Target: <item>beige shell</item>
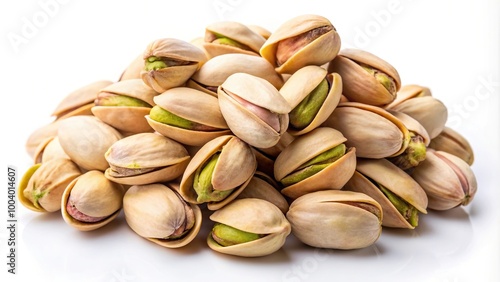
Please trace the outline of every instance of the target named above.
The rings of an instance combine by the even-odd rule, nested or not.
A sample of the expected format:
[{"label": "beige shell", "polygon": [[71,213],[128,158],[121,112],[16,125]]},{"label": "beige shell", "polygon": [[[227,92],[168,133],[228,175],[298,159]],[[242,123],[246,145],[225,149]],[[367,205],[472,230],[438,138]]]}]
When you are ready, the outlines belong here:
[{"label": "beige shell", "polygon": [[97,118],[92,116],[74,116],[61,121],[58,132],[58,136],[60,144],[66,154],[77,164],[81,167],[87,170],[98,170],[105,171],[108,167],[108,163],[105,158],[104,154],[112,144],[122,138],[121,134],[117,130],[103,122]]},{"label": "beige shell", "polygon": [[182,175],[190,159],[188,152],[183,146],[175,141],[161,135],[154,133],[139,133],[119,140],[112,145],[105,153],[105,157],[110,166],[125,168],[142,169],[155,169],[141,174],[128,176],[117,176],[112,173],[112,167],[105,170],[105,177],[114,182],[130,185],[142,185],[170,181]]},{"label": "beige shell", "polygon": [[183,144],[194,146],[201,146],[213,139],[220,136],[229,134],[230,132],[226,123],[220,111],[217,98],[197,90],[185,87],[179,87],[170,89],[154,98],[155,103],[160,107],[178,116],[191,121],[218,129],[213,131],[192,130],[161,123],[151,119],[149,115],[145,116],[151,127],[161,134],[177,141]]},{"label": "beige shell", "polygon": [[237,199],[223,208],[214,212],[210,217],[212,221],[224,224],[240,230],[252,233],[266,235],[256,240],[231,246],[224,247],[215,242],[210,233],[207,239],[207,243],[210,248],[215,251],[226,254],[245,257],[257,257],[269,255],[277,251],[284,245],[286,238],[291,232],[290,224],[281,211],[276,206],[265,200],[252,198],[245,199]]},{"label": "beige shell", "polygon": [[118,81],[122,81],[132,79],[140,79],[141,77],[141,72],[144,68],[145,65],[143,55],[141,54],[135,58],[128,66],[121,75]]},{"label": "beige shell", "polygon": [[419,122],[427,131],[431,139],[433,139],[441,133],[445,126],[448,116],[448,112],[446,107],[443,102],[431,96],[426,96],[422,97],[418,97],[406,100],[396,105],[389,108],[390,109],[405,113]]},{"label": "beige shell", "polygon": [[372,183],[370,179],[377,183],[379,183],[389,190],[414,207],[420,212],[426,214],[426,210],[428,203],[427,197],[421,186],[410,176],[386,159],[358,159],[357,164],[356,171],[351,179],[347,183],[344,188],[346,190],[364,193],[376,200],[382,207],[384,213],[382,226],[414,229],[381,191],[381,190]]},{"label": "beige shell", "polygon": [[[388,104],[394,100],[398,91],[401,87],[401,79],[394,67],[378,57],[368,52],[355,49],[342,49],[339,54],[329,65],[328,73],[336,72],[343,78],[343,93],[349,101],[362,103],[379,106]],[[374,76],[362,68],[360,64],[366,65],[384,73],[393,79],[395,87],[393,94],[385,88]]]},{"label": "beige shell", "polygon": [[286,215],[292,227],[292,233],[301,241],[306,244],[314,247],[350,250],[368,247],[377,241],[381,234],[382,226],[381,226],[383,214],[382,208],[379,203],[367,195],[350,191],[333,190],[314,192],[303,196],[297,199],[291,204],[290,209]]},{"label": "beige shell", "polygon": [[247,186],[256,170],[257,164],[253,153],[249,145],[245,143],[237,137],[230,135],[226,135],[215,138],[204,145],[192,158],[183,174],[180,186],[180,195],[188,202],[194,204],[200,204],[197,200],[197,195],[193,187],[193,183],[196,171],[201,166],[217,152],[221,152],[212,176],[212,185],[214,190],[225,191],[233,189],[233,192],[227,197],[221,201],[217,202],[208,202],[207,207],[211,210],[216,210],[226,205],[237,197],[243,190]]},{"label": "beige shell", "polygon": [[143,55],[144,60],[152,56],[169,58],[188,62],[192,63],[185,65],[168,67],[157,70],[148,71],[144,70],[141,71],[141,77],[145,84],[152,88],[157,92],[161,93],[171,88],[183,85],[190,77],[207,59],[203,51],[190,43],[178,39],[170,38],[156,40],[149,44]]},{"label": "beige shell", "polygon": [[[260,51],[261,56],[275,66],[278,73],[283,73],[290,74],[307,65],[316,65],[320,66],[334,59],[340,49],[340,38],[337,32],[329,20],[321,16],[315,15],[302,15],[291,19],[282,24],[269,38],[261,48]],[[280,41],[300,35],[316,28],[329,26],[333,29],[322,35],[310,43],[299,50],[280,66],[277,65],[276,53],[278,45]]]},{"label": "beige shell", "polygon": [[399,90],[395,99],[389,104],[384,107],[388,108],[391,108],[407,100],[412,98],[419,97],[432,96],[431,90],[428,87],[412,84],[408,85],[406,85],[402,86],[400,90]]},{"label": "beige shell", "polygon": [[306,66],[295,72],[287,81],[279,91],[292,108],[293,109],[322,82],[322,80],[326,78],[329,84],[329,92],[319,111],[309,125],[300,130],[295,129],[289,124],[288,132],[293,135],[302,135],[320,126],[331,114],[339,103],[342,92],[342,79],[337,73],[329,74],[328,75],[326,70],[318,66]]},{"label": "beige shell", "polygon": [[71,159],[64,151],[60,145],[57,135],[56,137],[48,138],[43,141],[37,148],[34,157],[34,163],[41,163],[46,162],[53,159],[62,158]]},{"label": "beige shell", "polygon": [[21,180],[18,187],[18,197],[20,202],[27,208],[33,211],[40,212],[55,212],[60,209],[62,196],[64,190],[71,181],[81,175],[80,170],[77,165],[70,160],[61,158],[32,166],[26,171]]},{"label": "beige shell", "polygon": [[266,40],[271,36],[271,32],[267,29],[259,25],[255,25],[251,24],[253,25],[247,25],[247,27],[256,33],[260,35],[266,39]]},{"label": "beige shell", "polygon": [[[210,58],[229,53],[239,53],[257,56],[261,47],[265,43],[265,38],[260,35],[241,23],[232,21],[221,21],[210,24],[206,27],[205,38],[205,43],[203,46]],[[211,42],[215,37],[214,33],[216,33],[236,41],[248,47],[251,50],[245,50],[234,46],[217,44]]]},{"label": "beige shell", "polygon": [[[127,223],[132,230],[140,236],[154,243],[167,248],[177,248],[182,247],[190,243],[200,231],[202,220],[201,210],[197,205],[186,203],[181,198],[169,185],[157,184],[150,184],[148,185],[134,185],[127,190],[123,199],[123,208]],[[185,235],[177,239],[163,239],[169,236],[177,229],[186,222],[186,209],[192,209],[194,216],[194,225]]]},{"label": "beige shell", "polygon": [[280,89],[283,84],[283,80],[281,76],[275,72],[274,67],[266,60],[258,56],[234,53],[236,54],[224,54],[213,58],[207,61],[198,71],[194,73],[190,80],[188,81],[187,86],[204,92],[217,97],[217,91],[212,91],[206,87],[210,87],[215,89],[225,81],[232,74],[240,72],[246,73],[265,79],[271,83],[275,88]]},{"label": "beige shell", "polygon": [[31,158],[35,159],[35,155],[39,146],[43,143],[50,141],[47,139],[51,139],[57,136],[57,132],[60,124],[59,119],[53,122],[38,128],[30,134],[26,141],[25,146],[26,151]]},{"label": "beige shell", "polygon": [[[229,127],[234,134],[249,144],[259,148],[268,148],[277,144],[281,136],[288,129],[288,114],[291,110],[290,106],[274,86],[264,79],[243,73],[235,73],[227,78],[225,82],[218,88],[219,105],[222,113]],[[262,112],[269,113],[274,116],[275,113],[279,122],[279,131],[276,130],[255,114],[249,110],[249,107],[257,108]],[[245,101],[246,105],[241,104],[227,94],[229,93],[237,96]]]},{"label": "beige shell", "polygon": [[[106,123],[121,131],[133,133],[152,132],[154,131],[149,125],[144,117],[149,113],[150,107],[113,106],[105,106],[97,105],[92,108],[92,113],[101,120]],[[153,99],[158,93],[146,85],[144,83],[141,79],[131,79],[118,82],[102,89],[99,93],[109,93],[119,95],[127,96],[141,100],[152,106],[155,106]]]},{"label": "beige shell", "polygon": [[[81,231],[89,231],[97,229],[109,223],[118,215],[121,210],[124,191],[123,187],[119,184],[112,182],[105,178],[102,172],[98,171],[89,171],[73,180],[66,188],[63,193],[61,205],[62,217],[67,224]],[[66,209],[70,196],[77,210],[85,215],[92,217],[107,217],[104,219],[94,223],[80,221],[72,217]]]},{"label": "beige shell", "polygon": [[59,119],[77,115],[91,115],[90,109],[93,105],[95,99],[99,90],[113,83],[114,82],[104,80],[102,81],[97,81],[76,90],[72,92],[68,95],[61,101],[53,112],[52,115]]},{"label": "beige shell", "polygon": [[408,130],[401,121],[385,110],[379,107],[353,102],[347,102],[339,104],[332,114],[323,125],[334,128],[342,132],[347,139],[346,145],[349,147],[355,147],[357,157],[370,158],[382,158],[399,155],[406,150],[410,139],[410,135]]},{"label": "beige shell", "polygon": [[416,167],[412,174],[412,176],[420,185],[425,191],[429,199],[428,208],[436,210],[448,210],[462,205],[466,207],[473,199],[477,190],[477,183],[476,178],[471,168],[465,161],[454,155],[441,151],[428,150],[426,160]]},{"label": "beige shell", "polygon": [[[296,170],[303,164],[322,153],[339,145],[345,142],[346,140],[342,133],[334,129],[325,127],[321,127],[298,137],[287,147],[282,151],[275,161],[274,170],[274,176],[277,181],[281,181],[285,177]],[[290,198],[295,199],[305,194],[317,191],[331,189],[337,190],[342,188],[355,171],[356,163],[356,148],[349,148],[342,157],[319,172],[301,181],[281,189],[281,193]]]},{"label": "beige shell", "polygon": [[430,141],[429,147],[437,151],[444,151],[448,153],[452,154],[460,158],[470,165],[472,165],[474,161],[474,153],[472,148],[467,139],[457,132],[449,127],[445,127],[441,133]]},{"label": "beige shell", "polygon": [[409,131],[413,132],[417,134],[423,138],[426,147],[430,144],[431,140],[429,135],[424,127],[416,120],[410,116],[404,113],[392,110],[387,110],[387,111],[401,121]]},{"label": "beige shell", "polygon": [[254,175],[245,189],[240,193],[236,199],[251,198],[256,198],[265,200],[270,202],[276,206],[285,214],[289,210],[289,205],[287,201],[279,191],[278,192],[279,187],[273,178],[266,174],[257,170]]}]

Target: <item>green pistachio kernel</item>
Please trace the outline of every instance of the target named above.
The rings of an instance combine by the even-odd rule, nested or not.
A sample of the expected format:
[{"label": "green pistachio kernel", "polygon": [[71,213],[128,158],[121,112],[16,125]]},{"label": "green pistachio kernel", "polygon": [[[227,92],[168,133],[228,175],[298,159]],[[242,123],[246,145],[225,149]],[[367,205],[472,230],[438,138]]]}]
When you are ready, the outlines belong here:
[{"label": "green pistachio kernel", "polygon": [[410,131],[410,141],[408,147],[401,155],[388,159],[393,163],[403,170],[407,170],[417,166],[421,162],[425,160],[426,156],[426,147],[423,139],[420,135],[414,134],[416,133]]},{"label": "green pistachio kernel", "polygon": [[345,144],[340,144],[333,148],[328,150],[306,162],[295,171],[281,180],[280,182],[285,186],[289,186],[296,183],[301,181],[319,172],[340,158],[345,155],[346,149]]},{"label": "green pistachio kernel", "polygon": [[362,68],[375,77],[376,80],[383,85],[385,89],[391,93],[395,94],[396,92],[396,86],[394,80],[389,76],[387,74],[375,69],[368,66],[362,66]]},{"label": "green pistachio kernel", "polygon": [[258,234],[243,231],[221,223],[215,223],[211,233],[212,238],[220,245],[225,247],[235,245],[252,241],[253,241],[258,239],[262,237]]},{"label": "green pistachio kernel", "polygon": [[329,85],[326,78],[321,81],[321,83],[310,93],[289,113],[289,117],[290,123],[294,128],[299,130],[303,129],[309,125],[313,120],[316,116],[319,110],[325,101],[329,91]]},{"label": "green pistachio kernel", "polygon": [[98,96],[98,97],[95,101],[96,106],[119,106],[140,107],[144,107],[151,108],[151,105],[147,103],[142,100],[136,98],[123,95],[107,94],[103,94]]},{"label": "green pistachio kernel", "polygon": [[380,184],[377,184],[379,188],[389,200],[396,208],[405,219],[409,222],[411,226],[416,227],[418,224],[418,210],[414,207],[386,188]]},{"label": "green pistachio kernel", "polygon": [[154,106],[151,110],[149,115],[151,119],[161,123],[163,123],[174,126],[187,129],[192,129],[195,127],[194,123],[188,120],[178,116],[158,106]]},{"label": "green pistachio kernel", "polygon": [[195,173],[193,184],[194,189],[197,194],[197,200],[199,203],[212,202],[216,202],[221,201],[227,197],[233,190],[220,191],[214,190],[212,184],[212,179],[213,173],[219,157],[221,152],[217,152],[203,165],[198,168]]},{"label": "green pistachio kernel", "polygon": [[214,33],[215,38],[216,39],[211,42],[216,44],[232,46],[238,48],[246,50],[250,50],[247,46],[233,39],[227,37],[223,35],[218,33]]},{"label": "green pistachio kernel", "polygon": [[150,57],[148,57],[145,61],[145,70],[148,71],[156,70],[168,67],[167,63],[163,61],[160,57],[152,56]]}]

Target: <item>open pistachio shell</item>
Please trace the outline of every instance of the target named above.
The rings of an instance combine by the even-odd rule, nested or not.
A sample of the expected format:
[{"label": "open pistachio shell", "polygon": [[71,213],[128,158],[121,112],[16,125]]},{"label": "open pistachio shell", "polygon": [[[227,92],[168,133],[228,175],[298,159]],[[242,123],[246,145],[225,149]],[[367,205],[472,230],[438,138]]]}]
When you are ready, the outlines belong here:
[{"label": "open pistachio shell", "polygon": [[329,65],[328,69],[329,73],[334,72],[339,73],[343,80],[343,93],[350,101],[363,103],[378,106],[385,105],[391,102],[395,99],[397,92],[401,87],[401,80],[397,71],[389,64],[375,55],[365,51],[354,49],[342,49],[339,54]]},{"label": "open pistachio shell", "polygon": [[153,120],[149,114],[146,118],[151,127],[161,134],[177,141],[183,144],[194,146],[201,146],[213,139],[220,136],[229,134],[230,132],[226,123],[220,111],[217,98],[197,90],[185,87],[179,87],[170,89],[154,98],[155,103],[163,109],[171,113],[188,121],[196,124],[203,128],[196,128],[189,129]]},{"label": "open pistachio shell", "polygon": [[60,145],[59,141],[57,136],[52,138],[48,138],[38,146],[36,152],[34,156],[34,163],[41,163],[46,162],[53,159],[62,158],[71,159],[64,151]]},{"label": "open pistachio shell", "polygon": [[340,103],[323,125],[334,128],[342,132],[347,139],[346,145],[350,147],[355,147],[357,157],[370,158],[382,158],[399,155],[406,150],[410,139],[410,134],[408,130],[401,121],[385,110],[379,107],[353,102],[347,102],[345,103]]},{"label": "open pistachio shell", "polygon": [[18,196],[22,204],[29,209],[38,212],[54,212],[59,210],[61,206],[61,201],[64,190],[71,181],[81,175],[80,170],[77,165],[70,160],[61,158],[56,159],[40,164],[36,164],[26,171],[22,178],[18,188]]},{"label": "open pistachio shell", "polygon": [[266,60],[258,56],[237,53],[235,54],[226,54],[215,57],[207,61],[198,71],[194,73],[190,80],[188,81],[187,86],[204,92],[217,97],[217,88],[232,74],[240,72],[247,73],[262,78],[270,82],[275,88],[280,89],[283,84],[283,80],[281,76],[275,72],[274,67]]},{"label": "open pistachio shell", "polygon": [[411,85],[406,85],[402,86],[400,90],[399,90],[395,99],[389,104],[384,107],[386,108],[392,108],[397,105],[409,99],[417,97],[432,96],[431,90],[427,87],[413,84],[409,84]]},{"label": "open pistachio shell", "polygon": [[[321,125],[331,114],[339,102],[342,91],[342,78],[337,74],[327,74],[326,70],[318,66],[306,66],[295,72],[287,81],[279,91],[294,110],[302,102],[326,79],[328,86],[328,90],[325,99],[317,101],[312,99],[308,104],[317,103],[320,105],[316,105],[317,111],[312,118],[308,118],[311,120],[308,125],[302,128],[296,128],[291,124],[292,120],[289,115],[290,124],[288,128],[288,132],[293,135],[301,135],[306,133]],[[304,115],[311,114],[309,110],[302,114]]]},{"label": "open pistachio shell", "polygon": [[268,148],[277,144],[282,134],[287,131],[288,123],[288,114],[291,110],[290,106],[274,86],[264,79],[244,73],[235,73],[228,77],[224,83],[218,89],[219,105],[222,113],[229,127],[234,134],[249,144],[259,148]]},{"label": "open pistachio shell", "polygon": [[142,54],[141,54],[135,58],[124,71],[121,75],[118,81],[120,81],[132,79],[140,79],[141,77],[141,72],[144,68],[144,59]]},{"label": "open pistachio shell", "polygon": [[430,141],[429,147],[437,151],[444,151],[448,153],[452,154],[460,158],[470,165],[472,165],[474,161],[474,154],[471,146],[467,140],[459,133],[449,127],[445,127],[441,133]]},{"label": "open pistachio shell", "polygon": [[378,183],[387,189],[405,203],[410,205],[419,212],[426,214],[426,210],[428,202],[427,196],[421,186],[410,176],[386,159],[373,160],[375,159],[358,159],[357,164],[356,171],[353,176],[347,183],[344,188],[346,190],[364,193],[371,197],[379,203],[383,210],[383,226],[414,229],[416,227],[411,225],[408,221],[397,209],[394,205],[377,186]]},{"label": "open pistachio shell", "polygon": [[[320,66],[334,59],[340,49],[340,38],[337,32],[329,20],[323,17],[316,15],[301,15],[285,22],[274,32],[260,49],[261,56],[267,60],[275,67],[278,73],[283,73],[290,74],[307,65],[316,65]],[[281,56],[285,58],[280,60]],[[287,55],[282,54],[287,52]]]},{"label": "open pistachio shell", "polygon": [[412,176],[420,185],[425,191],[429,199],[428,208],[436,210],[448,210],[462,205],[466,207],[473,199],[477,190],[477,182],[474,174],[471,168],[465,161],[454,155],[441,151],[428,150],[426,160],[416,167],[412,174]]},{"label": "open pistachio shell", "polygon": [[190,243],[200,231],[202,220],[201,210],[197,205],[186,203],[169,185],[157,184],[151,184],[147,185],[134,185],[127,190],[123,199],[123,208],[127,223],[132,230],[140,236],[154,243],[167,248],[177,248],[182,247]]},{"label": "open pistachio shell", "polygon": [[[325,127],[321,127],[298,137],[287,147],[282,151],[275,161],[274,172],[274,176],[277,181],[281,181],[286,177],[293,173],[308,168],[303,166],[316,157],[346,142],[346,138],[338,131],[334,129]],[[322,170],[308,177],[282,189],[281,193],[293,199],[297,198],[305,194],[321,190],[333,189],[340,190],[353,174],[356,166],[356,148],[348,148],[344,155],[340,156],[327,165],[328,162],[322,164],[326,165]]]},{"label": "open pistachio shell", "polygon": [[42,143],[47,143],[52,138],[57,136],[58,129],[60,124],[58,119],[55,121],[50,123],[39,128],[32,132],[26,141],[25,146],[26,151],[29,155],[35,159],[35,155],[38,150]]},{"label": "open pistachio shell", "polygon": [[292,233],[301,241],[306,244],[314,247],[323,248],[342,249],[346,250],[363,248],[371,245],[379,239],[382,229],[381,225],[383,214],[382,208],[379,203],[367,195],[350,191],[338,191],[331,190],[314,192],[300,197],[292,203],[289,210],[286,215],[292,227]]},{"label": "open pistachio shell", "polygon": [[290,224],[281,211],[276,206],[265,200],[253,198],[237,199],[223,208],[216,211],[209,218],[215,222],[224,224],[237,229],[243,231],[260,235],[258,239],[252,241],[229,246],[222,246],[213,239],[212,234],[209,234],[207,241],[208,246],[215,251],[226,254],[245,257],[257,257],[269,255],[277,251],[284,245],[286,238],[291,232]]},{"label": "open pistachio shell", "polygon": [[180,194],[186,201],[195,204],[200,204],[197,193],[194,188],[194,183],[197,171],[203,167],[214,154],[220,153],[216,164],[211,175],[210,185],[214,191],[232,191],[226,197],[219,201],[208,202],[207,206],[211,210],[215,210],[220,208],[227,204],[237,197],[249,183],[256,169],[257,165],[255,158],[250,146],[235,136],[229,135],[224,135],[216,138],[208,142],[194,155],[183,174],[180,186]]},{"label": "open pistachio shell", "polygon": [[58,132],[59,142],[65,153],[77,164],[81,167],[87,170],[99,170],[104,171],[109,166],[104,156],[105,153],[112,144],[122,138],[121,134],[115,129],[93,116],[74,116],[62,120]]},{"label": "open pistachio shell", "polygon": [[[150,112],[151,107],[155,105],[153,99],[158,93],[146,85],[144,83],[141,79],[130,79],[115,83],[101,90],[98,94],[95,105],[92,109],[92,113],[101,120],[119,130],[132,133],[153,132],[153,130],[149,125],[144,117]],[[99,102],[101,95],[109,95],[107,94],[129,97],[142,101],[148,104],[150,106],[118,106],[100,105]]]},{"label": "open pistachio shell", "polygon": [[[265,38],[260,35],[241,23],[232,21],[221,21],[210,24],[206,27],[205,38],[205,44],[203,45],[210,58],[229,53],[239,53],[258,56],[259,51],[261,47],[265,42]],[[231,40],[226,44],[218,43],[221,38]]]},{"label": "open pistachio shell", "polygon": [[256,198],[265,200],[270,202],[275,205],[285,214],[289,210],[289,205],[287,201],[279,191],[278,192],[279,187],[273,178],[266,174],[257,170],[254,175],[245,189],[238,195],[237,199],[250,198]]},{"label": "open pistachio shell", "polygon": [[98,171],[89,171],[73,180],[66,188],[63,193],[61,205],[62,216],[66,223],[75,228],[81,231],[89,231],[97,229],[109,223],[118,215],[121,210],[124,191],[123,187],[119,184],[113,182],[105,178],[102,172]]},{"label": "open pistachio shell", "polygon": [[170,67],[168,62],[166,67],[158,68],[154,67],[149,70],[147,65],[141,72],[141,77],[144,83],[160,93],[174,87],[180,86],[186,82],[190,77],[206,60],[204,52],[195,46],[187,42],[172,38],[161,39],[156,40],[149,44],[143,55],[143,59],[146,61],[153,59],[175,61]]}]

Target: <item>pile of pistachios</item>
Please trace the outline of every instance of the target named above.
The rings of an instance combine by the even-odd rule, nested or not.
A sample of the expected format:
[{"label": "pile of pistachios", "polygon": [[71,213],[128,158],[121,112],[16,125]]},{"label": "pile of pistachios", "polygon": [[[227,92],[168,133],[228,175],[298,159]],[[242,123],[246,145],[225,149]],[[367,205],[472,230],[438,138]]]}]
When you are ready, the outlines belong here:
[{"label": "pile of pistachios", "polygon": [[53,113],[54,121],[32,133],[26,143],[27,152],[33,157],[35,165],[26,171],[19,186],[18,198],[25,207],[36,212],[60,212],[66,224],[82,231],[96,230],[114,220],[122,209],[128,226],[141,237],[167,248],[179,248],[187,245],[197,237],[202,224],[202,213],[208,214],[212,223],[206,244],[214,251],[237,256],[250,257],[269,255],[282,248],[291,233],[302,242],[315,248],[357,249],[369,246],[378,240],[383,228],[417,228],[420,214],[427,214],[427,209],[448,210],[471,203],[477,189],[477,183],[471,167],[474,158],[471,146],[463,136],[446,126],[447,109],[441,101],[432,96],[429,88],[417,85],[402,85],[399,74],[392,65],[371,53],[354,49],[342,49],[339,35],[329,19],[315,15],[302,15],[285,22],[272,33],[261,27],[226,21],[206,25],[204,37],[188,42],[172,38],[157,39],[149,44],[121,75],[117,82],[98,81],[77,89],[62,100]]}]

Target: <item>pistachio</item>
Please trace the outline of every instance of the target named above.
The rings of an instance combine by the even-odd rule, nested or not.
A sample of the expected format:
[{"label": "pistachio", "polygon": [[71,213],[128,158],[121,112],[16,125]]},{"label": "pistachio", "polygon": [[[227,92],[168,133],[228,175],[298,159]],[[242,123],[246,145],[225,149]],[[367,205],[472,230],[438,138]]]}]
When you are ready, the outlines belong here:
[{"label": "pistachio", "polygon": [[400,90],[399,90],[395,99],[389,104],[384,107],[388,109],[389,109],[394,107],[399,104],[409,99],[419,97],[432,96],[431,90],[427,87],[419,85],[409,84],[411,85],[406,85],[402,86]]},{"label": "pistachio", "polygon": [[449,153],[458,157],[465,161],[467,164],[472,165],[474,161],[474,154],[471,146],[467,140],[459,133],[449,127],[445,127],[441,133],[430,141],[429,147],[437,151],[443,151]]},{"label": "pistachio", "polygon": [[154,106],[151,110],[149,116],[153,120],[162,123],[167,124],[178,127],[191,130],[199,130],[212,131],[217,129],[215,128],[201,125],[201,124],[193,122],[178,116],[158,106]]},{"label": "pistachio", "polygon": [[203,165],[199,167],[196,171],[193,183],[193,187],[197,194],[197,202],[203,203],[206,202],[213,202],[220,201],[227,197],[233,190],[219,191],[213,189],[212,180],[213,173],[219,157],[221,152],[217,152]]},{"label": "pistachio", "polygon": [[316,115],[327,96],[329,88],[328,83],[326,79],[323,79],[320,83],[312,92],[307,95],[305,99],[300,102],[289,114],[290,124],[295,128],[300,129],[304,128],[311,123],[313,119]]},{"label": "pistachio", "polygon": [[141,72],[144,68],[145,63],[142,54],[141,54],[135,58],[122,73],[118,81],[120,81],[132,79],[140,79],[141,77]]},{"label": "pistachio", "polygon": [[279,187],[277,182],[270,176],[260,171],[256,171],[254,175],[249,183],[242,193],[238,195],[237,199],[250,198],[256,198],[265,200],[275,205],[284,213],[288,212],[289,206],[287,201],[284,197],[279,191]]},{"label": "pistachio", "polygon": [[388,159],[395,164],[400,168],[404,170],[407,170],[417,166],[421,162],[425,160],[426,156],[426,147],[423,138],[419,135],[414,134],[416,133],[409,131],[410,140],[406,149],[401,155],[394,157]]},{"label": "pistachio", "polygon": [[35,159],[35,155],[40,148],[38,147],[43,146],[42,143],[47,143],[51,139],[57,136],[58,129],[60,124],[59,120],[48,124],[38,128],[30,134],[26,141],[25,146],[26,151],[28,155]]},{"label": "pistachio", "polygon": [[262,36],[241,23],[232,21],[222,21],[220,22],[216,22],[211,24],[206,27],[205,36],[205,43],[203,46],[210,58],[213,58],[220,55],[232,53],[237,53],[257,56],[260,48],[264,44],[265,40]]},{"label": "pistachio", "polygon": [[211,234],[212,238],[220,245],[224,247],[235,245],[252,241],[261,238],[262,236],[258,234],[243,231],[229,226],[221,223],[216,223],[213,228]]},{"label": "pistachio", "polygon": [[152,106],[147,103],[139,99],[133,97],[129,97],[124,95],[119,95],[111,93],[101,92],[95,101],[95,105],[98,106],[119,106],[142,107],[146,107],[150,108]]},{"label": "pistachio", "polygon": [[371,75],[380,83],[381,83],[388,92],[394,95],[396,95],[397,90],[396,88],[396,84],[393,78],[377,69],[365,65],[361,65],[361,67]]},{"label": "pistachio", "polygon": [[394,206],[405,219],[409,222],[411,226],[416,227],[418,224],[418,210],[414,207],[410,205],[388,189],[381,185],[382,184],[377,184],[379,188],[382,192]]}]

